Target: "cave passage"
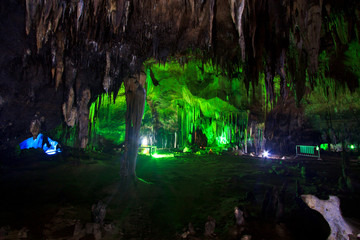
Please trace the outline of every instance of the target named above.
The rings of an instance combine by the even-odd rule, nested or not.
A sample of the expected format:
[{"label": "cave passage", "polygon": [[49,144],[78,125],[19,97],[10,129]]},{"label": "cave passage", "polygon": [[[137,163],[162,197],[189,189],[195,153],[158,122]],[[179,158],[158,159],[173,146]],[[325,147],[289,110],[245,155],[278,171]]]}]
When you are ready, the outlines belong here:
[{"label": "cave passage", "polygon": [[360,164],[360,0],[311,0],[145,0],[1,0],[0,10],[0,239],[251,239],[308,239],[355,238],[359,232]]}]

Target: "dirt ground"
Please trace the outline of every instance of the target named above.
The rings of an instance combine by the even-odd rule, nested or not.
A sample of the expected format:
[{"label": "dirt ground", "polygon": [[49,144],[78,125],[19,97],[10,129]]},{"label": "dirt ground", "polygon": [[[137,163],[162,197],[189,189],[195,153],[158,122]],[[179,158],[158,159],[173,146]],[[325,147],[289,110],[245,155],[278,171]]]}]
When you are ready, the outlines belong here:
[{"label": "dirt ground", "polygon": [[[50,157],[36,151],[28,151],[15,158],[0,160],[0,239],[193,239],[244,239],[246,235],[256,239],[326,239],[330,230],[326,222],[319,213],[309,209],[298,196],[302,194],[313,194],[325,200],[330,195],[340,196],[343,215],[356,222],[360,219],[360,184],[360,164],[356,161],[350,161],[348,172],[351,180],[351,190],[338,181],[341,174],[341,158],[337,156],[322,156],[323,160],[309,159],[286,160],[266,159],[228,154],[218,155],[213,154],[205,155],[182,154],[169,158],[153,158],[149,156],[139,155],[137,165],[137,175],[139,179],[134,186],[125,184],[119,174],[121,153],[88,153],[69,151]],[[106,213],[104,222],[93,226],[92,205],[100,201],[106,205]],[[234,209],[237,205],[244,211],[245,223],[240,228],[235,224]],[[204,236],[205,226],[208,219],[215,219],[215,230],[212,236]],[[279,199],[278,203],[273,209],[264,203],[269,195]],[[192,226],[189,232],[189,222]]]}]

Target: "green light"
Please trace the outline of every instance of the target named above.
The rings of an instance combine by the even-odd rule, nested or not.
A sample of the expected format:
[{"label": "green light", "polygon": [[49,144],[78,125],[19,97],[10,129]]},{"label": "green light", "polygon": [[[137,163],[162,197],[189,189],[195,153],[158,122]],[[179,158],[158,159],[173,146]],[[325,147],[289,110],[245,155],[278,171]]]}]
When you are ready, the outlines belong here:
[{"label": "green light", "polygon": [[355,148],[355,146],[354,145],[350,145],[350,147],[353,151]]},{"label": "green light", "polygon": [[[241,134],[239,130],[244,131],[245,127],[240,126],[247,123],[247,111],[238,109],[247,109],[250,97],[246,94],[239,94],[239,92],[246,92],[246,86],[241,75],[232,79],[221,73],[218,68],[214,68],[211,62],[204,62],[194,57],[185,64],[181,65],[176,61],[168,61],[165,66],[161,64],[154,64],[154,60],[150,60],[145,63],[147,78],[147,100],[152,112],[156,114],[158,123],[165,132],[171,133],[178,132],[177,144],[184,147],[197,142],[199,135],[196,133],[203,133],[206,137],[206,146],[209,147],[223,146],[231,142],[236,143],[240,141],[239,137],[234,137]],[[237,70],[242,73],[242,68]]]},{"label": "green light", "polygon": [[229,143],[229,140],[228,142],[226,134],[224,131],[223,134],[220,136],[216,138],[216,139],[218,143],[218,145],[224,145]]},{"label": "green light", "polygon": [[123,84],[118,92],[115,101],[114,99],[115,95],[112,93],[107,94],[105,93],[101,95],[91,104],[89,114],[90,125],[91,133],[90,131],[91,141],[92,145],[97,145],[100,139],[105,139],[112,142],[116,144],[121,144],[125,139],[125,121],[126,105],[125,88]]},{"label": "green light", "polygon": [[137,177],[138,180],[147,184],[153,184],[153,183],[145,180],[141,178]]},{"label": "green light", "polygon": [[174,156],[174,154],[158,154],[156,153],[152,155],[152,157],[157,159],[160,158],[173,158]]},{"label": "green light", "polygon": [[191,152],[191,151],[192,150],[187,147],[186,146],[183,150],[184,153]]},{"label": "green light", "polygon": [[322,149],[326,151],[327,151],[329,147],[328,144],[321,144],[320,147]]},{"label": "green light", "polygon": [[190,134],[188,134],[188,140],[190,144],[192,141],[192,135]]}]

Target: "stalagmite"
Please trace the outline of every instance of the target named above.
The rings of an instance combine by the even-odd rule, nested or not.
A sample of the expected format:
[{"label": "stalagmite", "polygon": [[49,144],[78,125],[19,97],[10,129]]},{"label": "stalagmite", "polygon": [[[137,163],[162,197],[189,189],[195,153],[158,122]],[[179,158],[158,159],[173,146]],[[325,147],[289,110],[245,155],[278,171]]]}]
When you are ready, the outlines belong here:
[{"label": "stalagmite", "polygon": [[88,130],[89,114],[89,110],[88,105],[91,95],[90,89],[86,89],[82,91],[81,101],[80,99],[78,110],[79,132],[79,136],[80,146],[83,150],[87,147],[88,141]]},{"label": "stalagmite", "polygon": [[139,83],[140,74],[135,78],[129,78],[124,81],[126,93],[126,101],[127,105],[126,118],[126,127],[125,148],[124,159],[122,163],[121,170],[121,174],[124,176],[135,177],[136,161],[138,151],[139,143],[138,145],[141,122],[144,110],[146,95],[144,87]]},{"label": "stalagmite", "polygon": [[75,96],[73,88],[72,87],[69,91],[68,95],[68,99],[66,103],[63,103],[62,107],[64,118],[65,121],[68,126],[74,127],[75,123],[77,119],[77,111],[75,107],[73,105],[75,100]]}]

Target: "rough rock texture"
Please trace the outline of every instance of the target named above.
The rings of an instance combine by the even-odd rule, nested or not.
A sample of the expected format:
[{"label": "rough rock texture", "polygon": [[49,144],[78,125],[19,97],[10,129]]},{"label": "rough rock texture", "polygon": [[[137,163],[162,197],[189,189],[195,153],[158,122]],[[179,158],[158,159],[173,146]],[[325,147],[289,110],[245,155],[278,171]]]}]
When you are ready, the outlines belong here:
[{"label": "rough rock texture", "polygon": [[129,78],[125,80],[126,101],[127,105],[126,118],[126,132],[125,141],[126,143],[124,156],[124,160],[121,167],[122,174],[125,175],[135,176],[136,160],[137,157],[139,144],[138,143],[141,123],[144,110],[145,103],[146,97],[146,93],[144,87],[143,74],[139,74],[134,78]]},{"label": "rough rock texture", "polygon": [[240,209],[242,208],[236,207],[234,209],[234,213],[236,221],[236,224],[239,225],[243,225],[245,223],[244,214],[242,210]]},{"label": "rough rock texture", "polygon": [[284,104],[279,104],[271,110],[267,117],[266,122],[265,137],[267,140],[267,144],[266,142],[267,149],[278,149],[282,153],[290,153],[294,150],[296,145],[302,144],[306,145],[312,145],[317,143],[320,139],[320,133],[311,127],[310,120],[305,117],[304,110],[301,108],[296,107],[296,102],[294,98],[287,98]]},{"label": "rough rock texture", "polygon": [[[246,87],[250,90],[250,84],[256,85],[260,71],[266,73],[267,91],[270,102],[274,100],[274,76],[279,75],[281,79],[280,93],[284,101],[290,93],[287,84],[293,83],[298,100],[304,95],[305,78],[307,72],[311,77],[317,73],[319,52],[323,41],[329,36],[322,33],[324,14],[328,16],[335,9],[358,9],[359,3],[355,1],[340,2],[331,0],[285,0],[279,1],[271,0],[251,1],[239,0],[146,0],[92,0],[88,1],[46,0],[42,1],[30,0],[3,0],[0,6],[0,49],[2,54],[0,60],[0,150],[15,146],[20,140],[29,136],[28,127],[37,112],[46,119],[43,131],[50,131],[64,121],[69,128],[76,128],[77,138],[75,146],[85,148],[88,142],[87,117],[89,104],[101,93],[116,92],[123,82],[133,78],[140,73],[142,64],[146,59],[153,58],[164,63],[170,56],[185,64],[187,60],[187,53],[191,52],[196,57],[206,60],[211,59],[213,63],[229,75],[241,66],[244,70]],[[142,101],[134,98],[143,98],[144,94],[141,89],[127,94],[131,100],[129,104],[141,104],[129,110],[133,115],[141,110]],[[132,146],[133,142],[128,154],[132,157],[136,155]],[[136,125],[132,134],[135,140],[138,136]],[[135,120],[133,116],[127,118],[129,124]]]},{"label": "rough rock texture", "polygon": [[355,237],[359,234],[360,230],[353,228],[346,222],[342,216],[340,209],[340,199],[335,196],[330,196],[328,200],[321,200],[316,197],[312,195],[302,195],[301,198],[310,208],[315,210],[321,213],[330,226],[331,232],[327,240],[347,240],[351,237]]},{"label": "rough rock texture", "polygon": [[214,234],[216,223],[215,219],[210,216],[208,216],[208,220],[205,224],[204,236],[209,237],[216,235]]},{"label": "rough rock texture", "polygon": [[106,204],[105,204],[101,201],[97,202],[97,203],[92,205],[92,218],[95,223],[98,223],[103,224],[105,218],[106,212]]}]

